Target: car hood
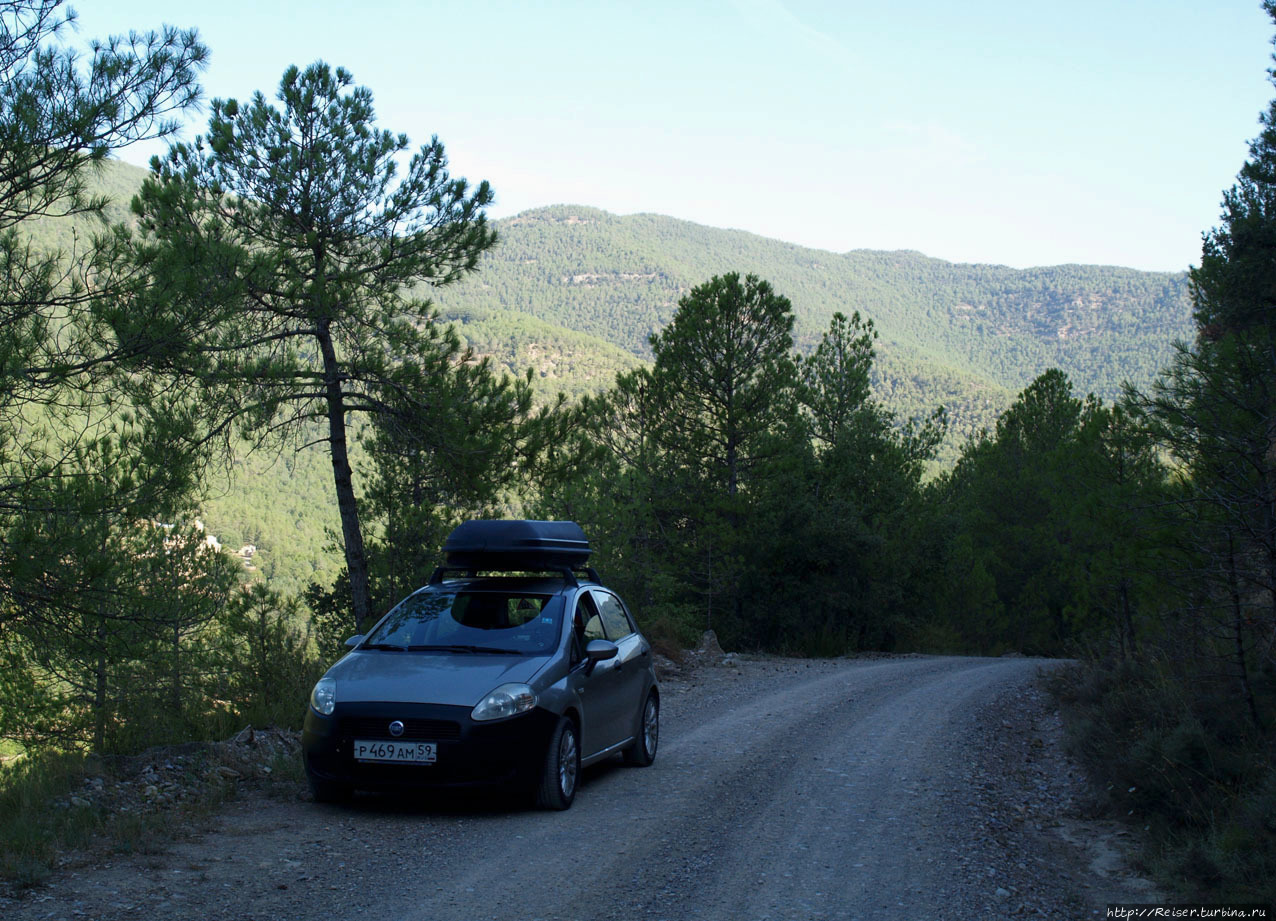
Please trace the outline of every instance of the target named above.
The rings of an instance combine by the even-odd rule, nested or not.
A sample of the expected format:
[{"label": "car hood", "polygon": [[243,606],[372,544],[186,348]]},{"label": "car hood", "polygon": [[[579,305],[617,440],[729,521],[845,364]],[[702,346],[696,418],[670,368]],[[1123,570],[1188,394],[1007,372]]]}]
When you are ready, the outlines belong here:
[{"label": "car hood", "polygon": [[495,688],[506,682],[528,682],[547,662],[547,656],[515,656],[482,654],[401,652],[368,650],[352,652],[328,670],[327,676],[337,682],[337,699],[338,703],[380,701],[440,704],[473,707]]}]

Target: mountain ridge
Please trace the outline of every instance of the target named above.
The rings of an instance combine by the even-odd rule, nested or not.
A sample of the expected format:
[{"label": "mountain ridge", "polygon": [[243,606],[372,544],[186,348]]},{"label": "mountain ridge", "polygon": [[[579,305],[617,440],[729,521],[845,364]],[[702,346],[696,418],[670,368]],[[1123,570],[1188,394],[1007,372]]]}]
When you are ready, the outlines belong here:
[{"label": "mountain ridge", "polygon": [[[647,339],[671,318],[679,297],[713,275],[729,271],[759,274],[793,302],[797,350],[813,349],[835,311],[858,312],[874,321],[880,336],[876,387],[880,396],[904,415],[914,415],[942,402],[965,403],[963,393],[994,389],[1002,405],[1048,367],[1062,367],[1081,390],[1113,400],[1125,379],[1145,386],[1168,359],[1174,339],[1189,334],[1191,310],[1186,273],[1158,273],[1120,267],[1073,264],[1023,269],[986,263],[952,263],[910,250],[817,250],[739,230],[725,230],[649,213],[617,215],[590,206],[557,205],[531,209],[494,223],[502,239],[473,276],[433,296],[450,316],[463,316],[467,310],[516,311],[608,342],[643,360],[651,357]],[[957,429],[965,435],[990,422],[996,412],[960,416]]]},{"label": "mountain ridge", "polygon": [[[514,373],[524,373],[528,337],[543,342],[542,350],[569,347],[577,356],[565,373],[543,375],[548,390],[575,395],[607,386],[614,372],[650,358],[649,338],[671,319],[679,298],[715,274],[736,271],[762,276],[794,303],[796,348],[805,353],[815,346],[835,311],[858,312],[874,321],[880,336],[876,388],[890,404],[906,379],[934,382],[935,396],[958,395],[965,380],[975,390],[994,388],[1007,400],[1046,368],[1061,367],[1081,390],[1113,400],[1125,379],[1144,387],[1169,358],[1173,341],[1191,333],[1187,274],[1075,263],[1019,268],[996,263],[954,263],[913,250],[854,249],[841,252],[807,247],[744,230],[718,228],[651,212],[619,215],[588,205],[560,204],[532,208],[492,222],[501,238],[474,274],[450,288],[423,290],[470,343]],[[126,196],[141,183],[147,171],[120,161],[108,161],[98,181],[116,199],[108,214],[112,220],[129,219]],[[919,395],[893,407],[912,415],[937,402]],[[61,246],[73,241],[67,226],[46,228]],[[970,432],[990,418],[971,418],[958,427]],[[598,352],[592,368],[583,357],[591,350]]]}]

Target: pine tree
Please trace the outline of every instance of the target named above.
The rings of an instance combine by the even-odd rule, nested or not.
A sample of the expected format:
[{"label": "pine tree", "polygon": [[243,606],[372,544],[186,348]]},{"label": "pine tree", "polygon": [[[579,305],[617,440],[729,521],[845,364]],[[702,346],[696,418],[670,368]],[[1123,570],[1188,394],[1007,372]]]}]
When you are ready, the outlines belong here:
[{"label": "pine tree", "polygon": [[87,284],[97,240],[78,239],[75,248],[61,252],[33,242],[34,225],[79,217],[81,225],[101,218],[106,201],[90,191],[95,174],[113,150],[139,140],[167,136],[176,129],[172,117],[197,100],[206,51],[195,32],[172,29],[113,37],[79,48],[72,38],[74,15],[60,0],[6,0],[0,4],[0,645],[4,658],[0,694],[0,734],[37,744],[93,742],[100,748],[107,736],[106,693],[141,636],[148,632],[140,591],[125,575],[135,547],[136,521],[171,509],[185,500],[198,468],[170,444],[184,422],[122,405],[117,398],[114,351],[101,348],[88,323],[87,300],[116,294],[103,278]]},{"label": "pine tree", "polygon": [[260,437],[267,433],[323,441],[330,455],[356,628],[372,614],[364,540],[350,459],[348,427],[352,416],[386,414],[430,395],[412,390],[419,373],[444,375],[471,359],[451,329],[441,326],[428,300],[411,295],[422,287],[451,284],[476,268],[480,255],[497,241],[482,211],[493,199],[486,182],[474,189],[449,175],[443,146],[436,137],[401,166],[409,139],[377,128],[370,90],[353,86],[350,73],[319,62],[303,70],[290,66],[279,83],[279,109],[259,93],[244,105],[233,99],[214,101],[207,136],[171,148],[166,158],[152,162],[152,173],[134,202],[141,233],[120,232],[112,268],[138,281],[132,301],[104,303],[100,317],[121,349],[144,356],[138,365],[151,375],[136,398],[150,404],[178,394],[203,401],[209,425],[205,438],[237,430]]},{"label": "pine tree", "polygon": [[[1191,546],[1184,548],[1210,589],[1199,596],[1206,622],[1214,625],[1216,653],[1229,658],[1254,724],[1263,724],[1252,687],[1251,671],[1276,667],[1276,649],[1269,639],[1276,626],[1276,99],[1262,118],[1263,131],[1251,142],[1249,155],[1233,187],[1223,194],[1221,224],[1205,236],[1200,265],[1190,272],[1197,334],[1193,343],[1179,343],[1174,361],[1147,393],[1130,392],[1131,401],[1184,472],[1182,506]],[[1276,2],[1268,0],[1264,8],[1276,21]]]},{"label": "pine tree", "polygon": [[796,374],[791,352],[794,317],[789,299],[776,294],[769,283],[749,274],[743,281],[736,272],[710,279],[682,298],[673,320],[650,341],[654,356],[653,382],[667,408],[665,443],[687,468],[700,471],[712,489],[732,498],[750,483],[762,463],[774,452],[771,436],[793,416]]},{"label": "pine tree", "polygon": [[738,630],[744,604],[740,589],[741,569],[749,538],[751,509],[768,482],[782,469],[779,465],[797,431],[797,374],[791,353],[793,320],[791,303],[760,278],[731,273],[712,278],[680,299],[678,310],[668,325],[650,340],[655,359],[650,378],[659,422],[653,429],[661,452],[661,477],[675,486],[681,511],[682,566],[701,594],[708,624],[725,609]]}]

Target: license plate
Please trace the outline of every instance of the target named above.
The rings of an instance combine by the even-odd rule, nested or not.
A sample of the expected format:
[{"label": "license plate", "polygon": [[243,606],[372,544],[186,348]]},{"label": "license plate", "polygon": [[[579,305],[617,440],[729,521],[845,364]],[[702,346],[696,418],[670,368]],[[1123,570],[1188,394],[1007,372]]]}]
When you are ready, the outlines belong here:
[{"label": "license plate", "polygon": [[437,745],[432,742],[400,742],[380,740],[354,740],[353,745],[354,760],[365,761],[409,763],[434,763],[437,759]]}]

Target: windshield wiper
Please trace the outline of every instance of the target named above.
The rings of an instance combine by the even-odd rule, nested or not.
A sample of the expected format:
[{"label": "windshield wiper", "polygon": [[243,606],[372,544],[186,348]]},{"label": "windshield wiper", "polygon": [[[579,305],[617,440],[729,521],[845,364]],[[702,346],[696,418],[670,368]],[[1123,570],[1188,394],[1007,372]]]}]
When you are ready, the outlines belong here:
[{"label": "windshield wiper", "polygon": [[410,648],[402,645],[387,643],[365,643],[359,648],[367,649],[401,651],[406,651]]},{"label": "windshield wiper", "polygon": [[522,651],[502,648],[459,644],[451,645],[414,645],[407,647],[409,651],[438,651],[499,654],[514,655],[525,655]]}]

